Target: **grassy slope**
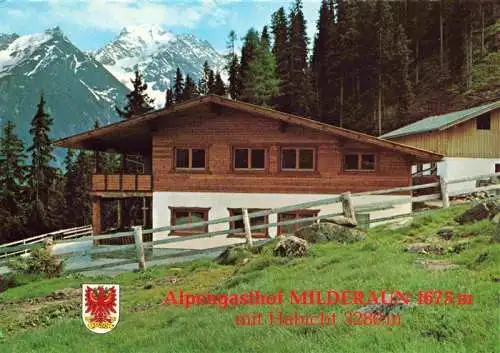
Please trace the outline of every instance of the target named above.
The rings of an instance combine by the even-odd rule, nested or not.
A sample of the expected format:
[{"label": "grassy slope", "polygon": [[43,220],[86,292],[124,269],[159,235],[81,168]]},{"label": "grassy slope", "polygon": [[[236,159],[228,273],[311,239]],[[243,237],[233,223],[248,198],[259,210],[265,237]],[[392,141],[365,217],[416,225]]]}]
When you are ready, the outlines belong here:
[{"label": "grassy slope", "polygon": [[[500,313],[498,306],[498,284],[493,282],[491,277],[500,277],[500,244],[488,244],[494,227],[487,220],[458,228],[458,237],[449,242],[470,238],[471,246],[459,254],[440,256],[461,266],[457,270],[431,271],[413,264],[414,260],[425,256],[403,252],[406,243],[433,238],[441,225],[453,224],[452,215],[464,210],[461,206],[419,218],[408,228],[396,230],[381,227],[370,230],[368,239],[353,245],[327,244],[314,246],[309,258],[288,260],[264,254],[241,266],[219,266],[207,260],[176,266],[150,268],[145,273],[127,273],[112,279],[101,278],[91,279],[73,277],[41,281],[12,289],[0,295],[0,306],[7,301],[46,295],[56,289],[79,286],[83,283],[119,283],[121,287],[121,305],[120,322],[112,332],[104,335],[93,334],[84,327],[78,309],[70,310],[68,317],[47,321],[47,326],[19,330],[18,322],[24,322],[21,315],[23,304],[7,304],[0,315],[4,338],[0,340],[0,352],[254,352],[440,352],[495,352],[498,347],[498,330]],[[438,289],[471,292],[475,299],[471,306],[445,305],[419,306],[404,312],[399,327],[356,327],[343,325],[342,315],[357,306],[294,306],[288,303],[280,307],[246,307],[223,309],[203,306],[186,309],[160,305],[168,289],[201,292],[243,292],[249,290],[268,292],[314,289],[356,289],[367,290],[399,289],[416,293],[420,289]],[[233,324],[236,313],[260,311],[265,312],[274,311],[319,313],[323,310],[337,313],[337,324],[333,327],[287,327],[272,326],[238,327]]]}]

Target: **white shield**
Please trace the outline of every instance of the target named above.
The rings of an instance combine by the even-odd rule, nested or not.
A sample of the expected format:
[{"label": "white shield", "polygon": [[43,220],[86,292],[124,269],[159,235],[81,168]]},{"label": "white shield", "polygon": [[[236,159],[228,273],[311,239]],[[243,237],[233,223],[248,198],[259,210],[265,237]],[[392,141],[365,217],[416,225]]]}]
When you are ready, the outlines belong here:
[{"label": "white shield", "polygon": [[91,331],[95,333],[106,333],[112,330],[117,325],[119,318],[119,285],[115,284],[82,284],[82,316],[85,326]]}]

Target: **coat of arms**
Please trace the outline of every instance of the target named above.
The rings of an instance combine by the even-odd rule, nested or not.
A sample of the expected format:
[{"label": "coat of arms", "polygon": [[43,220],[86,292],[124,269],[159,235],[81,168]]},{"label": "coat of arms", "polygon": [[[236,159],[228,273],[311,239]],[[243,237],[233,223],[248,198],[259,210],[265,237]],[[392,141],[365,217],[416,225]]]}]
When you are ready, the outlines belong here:
[{"label": "coat of arms", "polygon": [[106,333],[112,330],[117,325],[119,318],[119,285],[111,284],[82,284],[82,317],[86,327],[93,332],[98,333]]}]

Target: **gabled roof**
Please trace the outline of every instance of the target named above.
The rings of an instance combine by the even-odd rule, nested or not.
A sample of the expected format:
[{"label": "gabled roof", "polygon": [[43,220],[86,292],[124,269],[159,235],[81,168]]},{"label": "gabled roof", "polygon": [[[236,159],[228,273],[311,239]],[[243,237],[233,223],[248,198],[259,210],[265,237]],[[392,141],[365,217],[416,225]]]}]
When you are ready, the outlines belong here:
[{"label": "gabled roof", "polygon": [[463,110],[426,118],[392,131],[380,136],[380,138],[392,138],[421,133],[435,131],[441,131],[458,124],[477,117],[490,111],[500,108],[500,100],[491,103]]},{"label": "gabled roof", "polygon": [[321,131],[336,136],[384,148],[392,149],[411,156],[428,161],[437,161],[441,159],[442,155],[390,141],[380,139],[373,136],[323,123],[306,118],[243,102],[230,99],[215,95],[206,95],[162,109],[146,113],[130,119],[111,124],[92,130],[61,139],[54,143],[57,147],[88,149],[96,149],[97,144],[102,143],[104,139],[112,137],[118,139],[141,128],[144,131],[149,129],[149,123],[157,119],[165,118],[175,112],[178,112],[204,104],[213,104],[265,117],[283,122]]}]

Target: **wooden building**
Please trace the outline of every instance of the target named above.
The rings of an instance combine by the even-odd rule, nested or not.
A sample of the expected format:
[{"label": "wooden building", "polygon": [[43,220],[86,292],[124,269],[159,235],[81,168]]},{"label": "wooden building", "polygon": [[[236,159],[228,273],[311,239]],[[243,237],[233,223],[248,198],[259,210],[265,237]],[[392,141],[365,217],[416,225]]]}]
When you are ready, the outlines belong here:
[{"label": "wooden building", "polygon": [[[134,198],[142,199],[143,222],[147,225],[150,218],[153,228],[225,217],[237,214],[244,208],[254,210],[278,207],[334,196],[346,191],[357,192],[406,186],[411,184],[411,164],[440,161],[441,155],[345,129],[335,127],[305,118],[213,95],[209,95],[59,140],[55,144],[60,147],[98,151],[113,151],[125,154],[141,153],[145,165],[142,174],[128,175],[117,174],[113,175],[95,174],[92,179],[93,223],[95,233],[101,233],[101,204],[110,200],[121,203]],[[338,205],[330,205],[318,209],[297,211],[279,215],[278,219],[288,219],[326,212],[339,212]],[[226,225],[214,225],[188,232],[176,232],[182,235],[242,227],[237,223]],[[408,196],[402,195],[379,195],[353,199],[355,204]],[[384,217],[395,212],[407,212],[412,204],[405,204],[389,210],[374,212],[371,217]],[[272,228],[267,232],[262,232],[259,236],[275,236],[277,231],[286,232],[286,228]],[[278,221],[275,216],[268,219],[253,219],[253,223]]]},{"label": "wooden building", "polygon": [[[413,173],[420,174],[435,174],[448,179],[458,178],[468,176],[483,175],[500,171],[500,101],[490,103],[464,110],[437,116],[429,117],[382,135],[381,138],[442,154],[445,158],[440,162],[432,164],[420,164],[413,166]],[[456,193],[472,191],[476,186],[475,181],[450,185],[450,191]]]}]

